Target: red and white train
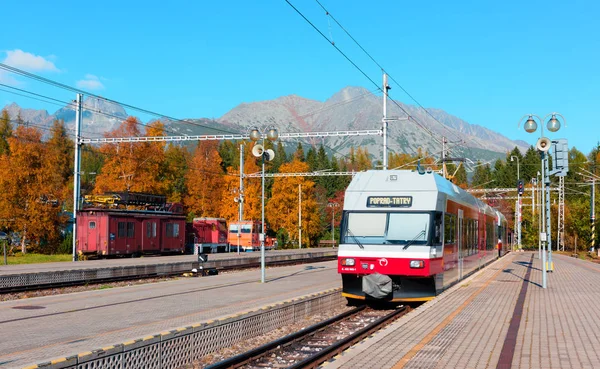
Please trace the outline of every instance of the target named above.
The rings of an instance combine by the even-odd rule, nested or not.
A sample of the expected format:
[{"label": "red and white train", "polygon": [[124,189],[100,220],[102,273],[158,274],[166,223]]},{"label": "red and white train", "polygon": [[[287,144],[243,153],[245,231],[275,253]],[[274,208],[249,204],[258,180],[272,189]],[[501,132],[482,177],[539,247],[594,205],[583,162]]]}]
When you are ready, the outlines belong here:
[{"label": "red and white train", "polygon": [[372,299],[397,302],[426,301],[431,299],[443,290],[508,251],[510,234],[505,217],[500,213],[436,173],[401,170],[372,170],[356,174],[345,193],[340,244],[338,254],[338,272],[342,275],[343,289],[342,294],[351,301]]}]

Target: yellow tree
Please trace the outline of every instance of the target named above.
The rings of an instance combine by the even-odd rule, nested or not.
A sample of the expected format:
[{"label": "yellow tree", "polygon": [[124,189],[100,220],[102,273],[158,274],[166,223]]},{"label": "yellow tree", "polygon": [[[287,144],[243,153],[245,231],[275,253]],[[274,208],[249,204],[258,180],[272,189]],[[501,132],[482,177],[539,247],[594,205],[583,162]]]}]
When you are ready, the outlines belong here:
[{"label": "yellow tree", "polygon": [[184,203],[190,213],[197,217],[216,217],[220,214],[219,207],[221,202],[222,192],[222,181],[223,175],[221,165],[221,160],[218,150],[218,145],[216,141],[200,141],[198,144],[190,163],[186,178],[187,195],[184,199]]},{"label": "yellow tree", "polygon": [[[160,180],[160,170],[165,160],[164,149],[164,143],[154,142],[130,142],[128,143],[105,144],[100,147],[100,152],[106,156],[101,173],[97,176],[94,193],[102,193],[118,191],[144,192],[148,193],[165,194],[165,183]],[[147,132],[142,132],[139,128],[140,122],[134,117],[128,117],[118,128],[104,135],[108,137],[134,137],[147,135],[152,136],[164,136],[164,128],[161,122],[155,122],[147,127]]]},{"label": "yellow tree", "polygon": [[[412,162],[414,159],[411,155],[404,153],[390,153],[388,156],[388,167],[391,168],[398,168],[402,166],[406,165]],[[403,169],[409,169],[408,166],[406,167],[401,168]]]},{"label": "yellow tree", "polygon": [[[261,201],[261,178],[247,178],[244,182],[244,220],[260,220],[262,216]],[[259,173],[262,167],[257,164],[259,160],[251,154],[251,150],[251,145],[247,145],[250,149],[245,150],[244,169],[244,173],[247,174]],[[270,164],[266,164],[266,167]]]},{"label": "yellow tree", "polygon": [[[291,238],[298,240],[298,224],[299,188],[302,196],[301,202],[302,216],[302,244],[316,245],[316,237],[321,233],[321,218],[314,194],[315,182],[303,177],[279,177],[275,179],[272,189],[272,196],[266,207],[266,216],[268,223],[273,230],[277,231],[281,229],[286,229]],[[292,173],[305,172],[309,171],[309,167],[307,163],[301,162],[296,158],[292,162],[281,165],[280,169],[280,173]]]},{"label": "yellow tree", "polygon": [[51,169],[46,166],[47,147],[41,142],[41,132],[37,129],[20,125],[15,131],[12,137],[7,138],[10,155],[2,155],[0,164],[0,191],[3,196],[2,206],[0,206],[0,218],[4,224],[21,235],[21,252],[26,253],[28,241],[33,241],[33,245],[40,245],[42,241],[55,245],[59,238],[59,227],[55,226],[59,223],[59,208],[55,206],[60,198],[60,186],[56,185],[49,173]]},{"label": "yellow tree", "polygon": [[369,170],[367,169],[372,169],[372,164],[371,160],[369,156],[368,149],[359,147],[356,152],[356,158],[357,170],[360,171]]},{"label": "yellow tree", "polygon": [[234,170],[232,166],[227,168],[227,173],[223,176],[221,192],[221,202],[219,206],[219,217],[225,218],[228,223],[233,221],[237,222],[239,217],[238,203],[233,199],[239,196],[239,173]]},{"label": "yellow tree", "polygon": [[185,185],[185,175],[188,170],[188,164],[191,160],[191,156],[188,150],[183,146],[169,144],[165,152],[165,156],[164,167],[162,171],[161,179],[164,183],[169,201],[176,202],[183,202],[183,199],[187,191]]}]

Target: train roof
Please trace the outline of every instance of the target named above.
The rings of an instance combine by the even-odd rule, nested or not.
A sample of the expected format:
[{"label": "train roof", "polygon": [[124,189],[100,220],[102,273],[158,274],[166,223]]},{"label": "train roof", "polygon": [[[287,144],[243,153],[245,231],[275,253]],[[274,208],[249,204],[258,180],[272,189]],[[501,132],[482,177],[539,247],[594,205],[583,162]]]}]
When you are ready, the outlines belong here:
[{"label": "train roof", "polygon": [[406,170],[369,170],[364,172],[360,172],[355,175],[347,189],[344,206],[344,210],[361,209],[366,210],[368,196],[384,196],[399,195],[412,196],[415,206],[412,210],[435,210],[441,194],[446,194],[445,198],[467,205],[479,208],[480,211],[495,215],[494,209],[436,173],[430,171],[422,174],[416,171]]},{"label": "train roof", "polygon": [[150,210],[144,210],[122,209],[100,208],[95,208],[91,207],[78,210],[78,213],[82,214],[97,213],[101,213],[110,215],[125,216],[167,216],[172,217],[185,218],[184,214],[166,211]]}]

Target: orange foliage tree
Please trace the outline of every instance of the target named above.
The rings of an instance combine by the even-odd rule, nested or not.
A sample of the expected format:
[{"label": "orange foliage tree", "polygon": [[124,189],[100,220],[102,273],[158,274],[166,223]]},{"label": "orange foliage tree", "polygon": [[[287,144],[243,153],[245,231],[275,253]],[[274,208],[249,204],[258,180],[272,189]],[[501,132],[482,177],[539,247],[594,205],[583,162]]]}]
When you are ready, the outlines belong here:
[{"label": "orange foliage tree", "polygon": [[[163,195],[166,191],[165,182],[161,180],[161,168],[164,168],[165,154],[164,150],[165,142],[131,142],[127,143],[105,144],[100,147],[100,152],[106,156],[101,172],[96,179],[94,193],[103,193],[117,191],[143,192]],[[140,123],[136,117],[128,117],[118,128],[104,135],[108,137],[164,136],[164,125],[158,121],[148,125],[145,132],[140,131],[139,127]]]},{"label": "orange foliage tree", "polygon": [[197,146],[190,163],[186,178],[187,196],[183,199],[191,217],[216,217],[220,214],[219,205],[221,204],[222,190],[222,182],[223,174],[221,166],[221,160],[218,150],[218,143],[215,141],[200,141]]},{"label": "orange foliage tree", "polygon": [[233,221],[237,223],[239,216],[238,203],[234,201],[234,198],[239,197],[239,173],[232,167],[227,167],[227,174],[223,175],[221,196],[219,210],[219,217],[226,219],[228,223]]},{"label": "orange foliage tree", "polygon": [[[298,240],[298,196],[299,186],[301,186],[302,202],[302,244],[316,246],[318,236],[322,229],[321,218],[314,194],[315,182],[303,177],[277,177],[274,182],[272,189],[272,196],[266,207],[266,218],[271,228],[277,231],[281,229],[285,229],[292,239]],[[308,172],[309,168],[308,164],[295,159],[292,162],[281,165],[280,169],[280,173],[289,173]]]},{"label": "orange foliage tree", "polygon": [[[262,216],[261,199],[261,178],[257,177],[258,178],[246,178],[244,182],[244,218],[247,220],[260,220]],[[251,145],[246,145],[250,149],[245,150],[244,169],[245,174],[251,174],[261,172],[261,167],[256,163],[261,161],[251,154]],[[266,171],[269,164],[265,164],[265,170]]]},{"label": "orange foliage tree", "polygon": [[10,155],[0,155],[0,191],[3,196],[3,200],[0,204],[0,218],[4,224],[21,235],[21,251],[25,254],[27,244],[32,240],[32,245],[38,248],[45,243],[55,247],[60,237],[59,226],[66,221],[60,217],[57,205],[65,199],[64,183],[60,180],[55,180],[53,171],[57,169],[48,163],[48,147],[41,142],[41,133],[38,129],[22,126],[18,126],[11,138],[7,139]]}]

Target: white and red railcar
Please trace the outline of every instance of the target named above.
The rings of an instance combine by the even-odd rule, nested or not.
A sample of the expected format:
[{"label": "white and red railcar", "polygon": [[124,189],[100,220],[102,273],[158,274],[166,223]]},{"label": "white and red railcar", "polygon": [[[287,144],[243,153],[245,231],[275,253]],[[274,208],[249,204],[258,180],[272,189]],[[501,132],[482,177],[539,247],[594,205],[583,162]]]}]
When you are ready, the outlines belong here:
[{"label": "white and red railcar", "polygon": [[338,270],[342,277],[344,296],[351,300],[379,299],[387,301],[425,301],[431,299],[443,290],[508,251],[510,233],[503,215],[436,173],[401,170],[371,171],[356,174],[345,193],[341,237],[338,255]]}]

